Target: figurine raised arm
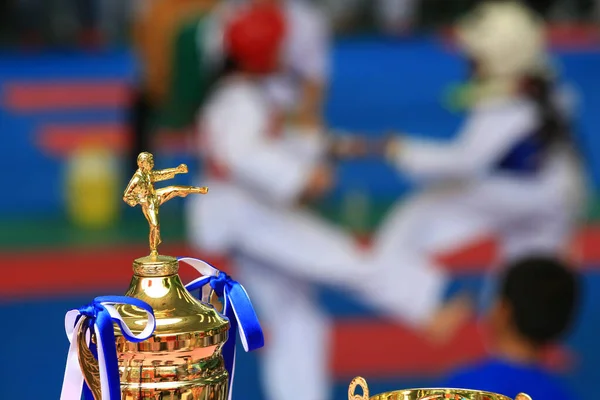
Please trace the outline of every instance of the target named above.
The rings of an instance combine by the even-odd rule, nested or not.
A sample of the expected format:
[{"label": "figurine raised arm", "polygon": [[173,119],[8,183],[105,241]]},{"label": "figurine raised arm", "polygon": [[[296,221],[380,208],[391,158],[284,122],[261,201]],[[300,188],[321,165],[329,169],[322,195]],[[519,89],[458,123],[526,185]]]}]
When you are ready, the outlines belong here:
[{"label": "figurine raised arm", "polygon": [[154,163],[153,154],[146,152],[141,152],[137,158],[138,169],[130,181],[124,193],[123,199],[129,206],[133,207],[139,204],[142,208],[143,213],[150,226],[149,241],[152,257],[158,257],[157,247],[161,242],[160,234],[159,211],[160,205],[175,197],[185,197],[190,194],[205,194],[209,191],[207,187],[199,187],[176,185],[155,189],[154,183],[174,178],[176,174],[188,173],[188,169],[186,165],[182,164],[175,168],[153,171]]}]

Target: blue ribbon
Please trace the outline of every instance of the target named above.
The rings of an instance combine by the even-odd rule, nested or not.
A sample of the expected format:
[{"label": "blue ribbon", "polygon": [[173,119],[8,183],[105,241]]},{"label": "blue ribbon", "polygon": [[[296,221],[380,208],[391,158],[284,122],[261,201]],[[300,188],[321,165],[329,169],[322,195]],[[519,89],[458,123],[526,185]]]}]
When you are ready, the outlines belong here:
[{"label": "blue ribbon", "polygon": [[[223,355],[226,368],[229,374],[229,391],[231,396],[234,373],[236,343],[238,331],[246,352],[258,349],[264,346],[264,335],[256,314],[249,297],[242,285],[223,272],[200,260],[188,258],[182,260],[189,264],[205,275],[209,273],[215,276],[208,275],[189,283],[186,287],[190,292],[200,290],[208,284],[223,301],[224,305],[223,313],[230,323],[230,335],[223,348]],[[202,267],[209,267],[212,271],[208,270]]]},{"label": "blue ribbon", "polygon": [[[97,336],[100,346],[90,344],[90,349],[98,360],[97,347],[101,348],[103,353],[104,363],[108,385],[109,397],[112,400],[118,400],[121,398],[120,389],[120,381],[113,323],[117,323],[121,329],[123,336],[130,342],[138,343],[147,339],[147,337],[142,338],[130,335],[129,331],[121,319],[113,317],[103,303],[124,304],[131,305],[139,308],[154,316],[153,309],[146,303],[138,299],[125,296],[101,296],[94,299],[91,303],[78,309],[80,316],[86,316],[88,319],[89,328],[98,333]],[[94,400],[88,385],[84,383],[84,395],[85,399]],[[152,333],[155,329],[156,325],[152,317]]]}]

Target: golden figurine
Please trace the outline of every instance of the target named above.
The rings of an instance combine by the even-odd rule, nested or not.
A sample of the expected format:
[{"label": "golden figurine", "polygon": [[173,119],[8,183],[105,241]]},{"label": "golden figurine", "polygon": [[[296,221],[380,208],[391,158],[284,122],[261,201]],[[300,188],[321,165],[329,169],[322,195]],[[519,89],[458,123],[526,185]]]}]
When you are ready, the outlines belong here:
[{"label": "golden figurine", "polygon": [[[365,379],[361,377],[354,378],[349,386],[348,395],[348,400],[440,400],[444,399],[451,400],[512,400],[508,397],[501,395],[484,391],[463,389],[441,388],[417,389],[401,390],[384,393],[369,397],[369,391],[367,383]],[[521,393],[514,400],[533,400],[528,395]],[[363,395],[357,395],[356,390],[359,386],[363,391]]]},{"label": "golden figurine", "polygon": [[150,227],[149,240],[151,252],[150,256],[155,258],[159,255],[157,249],[161,242],[160,232],[159,211],[160,206],[164,203],[175,197],[185,197],[190,194],[205,194],[209,191],[207,187],[202,187],[184,186],[178,185],[155,189],[154,184],[156,182],[172,179],[178,174],[183,174],[188,172],[187,166],[182,164],[175,168],[171,168],[160,170],[153,170],[154,166],[154,159],[152,154],[147,152],[143,152],[139,154],[137,161],[138,169],[130,181],[124,193],[123,200],[132,207],[134,207],[139,204],[142,208],[143,213],[148,222]]}]

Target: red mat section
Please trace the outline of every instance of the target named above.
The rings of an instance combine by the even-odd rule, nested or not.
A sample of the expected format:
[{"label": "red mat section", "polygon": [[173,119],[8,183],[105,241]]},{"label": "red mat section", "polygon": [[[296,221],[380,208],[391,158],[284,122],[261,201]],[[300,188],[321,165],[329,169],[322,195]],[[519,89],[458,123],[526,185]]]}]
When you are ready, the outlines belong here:
[{"label": "red mat section", "polygon": [[89,147],[93,148],[101,145],[105,146],[115,152],[123,152],[129,150],[131,139],[130,131],[125,124],[109,123],[101,124],[49,124],[42,127],[39,132],[37,138],[37,145],[48,154],[55,156],[64,156],[69,154],[78,149]]},{"label": "red mat section", "polygon": [[54,80],[50,81],[17,81],[6,84],[3,88],[2,99],[3,106],[7,109],[14,112],[35,112],[62,109],[84,109],[98,107],[122,108],[128,106],[132,98],[130,87],[124,81],[107,81],[103,82],[91,81]]},{"label": "red mat section", "polygon": [[[131,278],[131,264],[134,259],[147,253],[146,246],[140,244],[106,248],[78,248],[38,249],[27,251],[14,251],[6,250],[0,253],[0,258],[9,278],[0,280],[0,301],[33,296],[42,297],[65,294],[86,294],[108,289],[121,287]],[[494,260],[496,252],[494,242],[490,240],[484,240],[465,249],[439,257],[442,264],[455,273],[480,272]],[[600,227],[589,227],[582,230],[574,242],[572,252],[579,265],[584,265],[588,268],[600,268]],[[166,245],[161,248],[163,253],[184,256],[194,256],[206,259],[224,270],[228,269],[227,260],[192,253],[185,245]],[[194,277],[191,268],[182,268],[181,273],[183,279]]]},{"label": "red mat section", "polygon": [[[465,325],[452,340],[441,345],[429,342],[411,329],[372,317],[336,320],[333,332],[332,369],[338,378],[347,380],[357,374],[384,377],[438,375],[459,364],[471,362],[483,356],[485,351],[480,332],[474,322]],[[36,298],[40,301],[51,296],[94,296],[111,289],[120,294],[125,290],[131,276],[131,262],[148,251],[145,245],[105,248],[51,249],[32,252],[3,252],[0,256],[8,276],[0,282],[0,301],[7,302]],[[493,242],[483,242],[463,251],[443,257],[449,268],[457,272],[470,272],[479,270],[495,255]],[[600,250],[592,243],[600,243],[600,231],[591,230],[579,239],[579,247],[586,249],[586,257],[600,260]],[[167,254],[198,256],[182,245],[164,245],[163,252]],[[550,360],[553,365],[566,366],[569,354],[559,349],[552,352]],[[194,269],[182,266],[180,273],[184,282],[196,277]],[[225,259],[203,258],[224,270],[230,270]]]},{"label": "red mat section", "polygon": [[486,353],[475,323],[468,324],[456,335],[454,339],[444,344],[433,344],[426,341],[415,332],[391,323],[370,319],[354,319],[346,321],[337,321],[334,330],[332,369],[340,379],[350,379],[357,373],[368,374],[382,378],[393,378],[399,376],[417,376],[441,374],[458,365],[479,359]]}]

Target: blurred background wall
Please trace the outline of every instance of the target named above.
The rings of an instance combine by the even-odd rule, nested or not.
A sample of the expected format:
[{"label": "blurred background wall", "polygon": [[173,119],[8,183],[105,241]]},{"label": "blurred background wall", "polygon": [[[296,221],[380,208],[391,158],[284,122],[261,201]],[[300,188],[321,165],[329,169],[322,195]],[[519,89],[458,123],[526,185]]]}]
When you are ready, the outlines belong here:
[{"label": "blurred background wall", "polygon": [[[0,268],[4,274],[0,284],[0,378],[3,398],[39,399],[38,393],[23,394],[23,387],[34,384],[43,389],[45,398],[57,398],[60,389],[67,346],[63,328],[63,313],[99,294],[121,293],[127,288],[132,260],[145,253],[147,224],[137,210],[127,210],[120,194],[133,170],[132,151],[135,97],[140,80],[140,62],[131,45],[131,23],[144,10],[145,2],[42,0],[13,0],[0,3],[0,177]],[[417,0],[413,9],[364,1],[323,0],[338,33],[332,51],[333,71],[325,118],[332,128],[383,136],[386,131],[397,130],[450,139],[463,115],[450,107],[449,89],[466,76],[465,63],[452,48],[444,27],[470,5],[471,1]],[[600,353],[600,205],[600,38],[597,27],[597,5],[592,1],[554,1],[547,10],[557,63],[579,104],[578,139],[585,149],[591,201],[574,246],[581,261],[586,283],[584,306],[577,327],[566,346],[551,354],[548,361],[568,377],[583,399],[594,399]],[[378,319],[338,293],[323,291],[323,305],[337,318],[331,367],[340,385],[335,398],[345,398],[346,385],[355,374],[369,376],[373,391],[430,384],[450,368],[478,357],[484,351],[475,326],[467,326],[455,342],[439,347],[423,343],[414,334]],[[380,161],[343,162],[339,187],[318,210],[324,216],[366,237],[393,201],[411,191],[409,183]],[[473,285],[480,284],[482,272],[494,257],[493,237],[443,257],[444,263],[457,279]],[[152,137],[158,166],[171,166],[185,161],[195,173],[201,166],[177,131],[159,131]],[[173,202],[164,207],[165,252],[175,255],[189,254],[184,241],[185,225],[181,213],[182,202]],[[236,377],[238,398],[261,399],[254,365],[257,356],[242,354]],[[401,9],[391,21],[380,17],[387,6]],[[365,335],[376,339],[366,348],[356,345]],[[392,354],[382,343],[395,343]]]}]

